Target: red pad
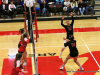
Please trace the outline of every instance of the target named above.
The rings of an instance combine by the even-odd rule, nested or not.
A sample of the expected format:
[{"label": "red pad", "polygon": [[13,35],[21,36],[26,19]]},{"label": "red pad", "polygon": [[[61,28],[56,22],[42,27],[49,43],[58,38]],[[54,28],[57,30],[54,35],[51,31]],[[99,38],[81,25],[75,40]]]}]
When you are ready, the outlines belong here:
[{"label": "red pad", "polygon": [[[11,72],[13,68],[15,58],[6,58],[5,60],[4,58],[3,64],[2,71],[1,75],[6,75],[4,74],[11,75]],[[28,73],[23,75],[33,75],[32,72],[32,63],[31,58],[27,58],[28,63],[27,61],[26,71],[28,71]],[[20,74],[19,73],[19,75],[20,75]]]},{"label": "red pad", "polygon": [[62,59],[58,59],[60,58],[57,56],[51,56],[49,57],[38,57],[38,71],[40,75],[67,75],[67,74],[65,71],[67,70],[63,69],[65,70],[60,70],[60,68],[63,63]]}]

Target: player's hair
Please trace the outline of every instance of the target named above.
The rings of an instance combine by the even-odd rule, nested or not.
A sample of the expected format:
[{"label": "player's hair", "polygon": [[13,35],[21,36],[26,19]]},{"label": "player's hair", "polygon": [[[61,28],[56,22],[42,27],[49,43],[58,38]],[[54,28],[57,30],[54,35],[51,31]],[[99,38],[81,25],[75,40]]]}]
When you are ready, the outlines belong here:
[{"label": "player's hair", "polygon": [[23,42],[24,38],[26,38],[28,34],[26,31],[25,34],[24,32],[21,40],[21,44]]},{"label": "player's hair", "polygon": [[73,41],[74,40],[74,36],[72,35],[70,35],[69,38],[69,40]]},{"label": "player's hair", "polygon": [[21,34],[23,34],[25,29],[23,28],[22,28],[19,30],[19,34],[21,31]]},{"label": "player's hair", "polygon": [[20,60],[21,56],[22,58],[22,53],[17,53],[16,56],[14,63],[18,60]]}]

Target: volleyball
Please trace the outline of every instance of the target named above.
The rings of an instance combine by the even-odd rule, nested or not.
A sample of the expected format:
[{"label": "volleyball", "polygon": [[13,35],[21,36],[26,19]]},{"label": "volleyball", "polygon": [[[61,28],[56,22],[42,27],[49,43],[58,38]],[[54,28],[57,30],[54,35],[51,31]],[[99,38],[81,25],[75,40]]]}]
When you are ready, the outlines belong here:
[{"label": "volleyball", "polygon": [[67,11],[67,7],[63,7],[63,11]]}]

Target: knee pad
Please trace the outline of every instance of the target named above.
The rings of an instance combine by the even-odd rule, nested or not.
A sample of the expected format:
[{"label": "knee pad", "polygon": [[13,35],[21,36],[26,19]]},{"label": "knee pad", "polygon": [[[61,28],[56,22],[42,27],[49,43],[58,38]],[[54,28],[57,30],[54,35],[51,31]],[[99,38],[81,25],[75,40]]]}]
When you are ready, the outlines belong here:
[{"label": "knee pad", "polygon": [[64,40],[64,43],[66,43],[66,40]]}]

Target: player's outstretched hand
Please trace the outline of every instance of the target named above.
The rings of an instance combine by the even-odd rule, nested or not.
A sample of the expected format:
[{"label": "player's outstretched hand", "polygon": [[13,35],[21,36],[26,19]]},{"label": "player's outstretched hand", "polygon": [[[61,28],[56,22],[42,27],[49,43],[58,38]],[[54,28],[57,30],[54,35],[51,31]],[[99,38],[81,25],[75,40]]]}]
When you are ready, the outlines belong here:
[{"label": "player's outstretched hand", "polygon": [[71,13],[68,14],[71,16],[73,16],[73,14]]},{"label": "player's outstretched hand", "polygon": [[64,20],[64,16],[62,16],[62,20]]}]

